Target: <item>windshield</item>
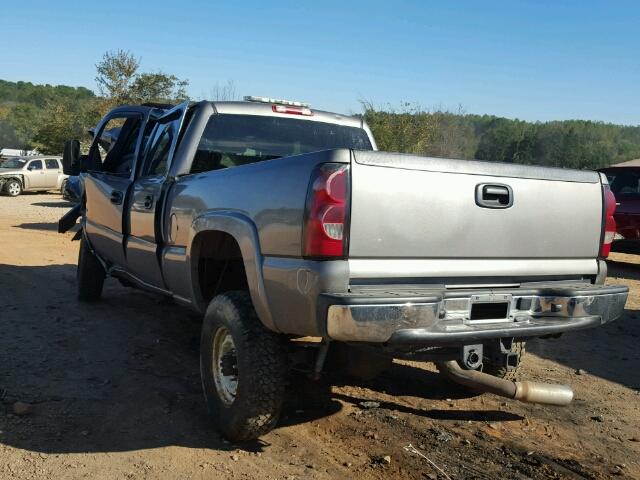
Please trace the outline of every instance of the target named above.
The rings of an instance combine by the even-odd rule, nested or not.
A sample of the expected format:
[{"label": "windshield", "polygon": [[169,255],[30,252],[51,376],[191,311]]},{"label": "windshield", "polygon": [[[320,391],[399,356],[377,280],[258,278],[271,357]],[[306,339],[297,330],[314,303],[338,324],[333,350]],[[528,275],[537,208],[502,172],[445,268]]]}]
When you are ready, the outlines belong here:
[{"label": "windshield", "polygon": [[15,158],[11,158],[13,159],[8,159],[0,163],[0,168],[12,168],[19,169],[23,167],[26,163],[26,160]]},{"label": "windshield", "polygon": [[372,146],[366,133],[362,128],[352,127],[308,120],[266,116],[217,114],[211,116],[200,141],[191,170],[192,173],[232,167],[280,157],[336,148],[348,148],[362,150],[371,150]]}]

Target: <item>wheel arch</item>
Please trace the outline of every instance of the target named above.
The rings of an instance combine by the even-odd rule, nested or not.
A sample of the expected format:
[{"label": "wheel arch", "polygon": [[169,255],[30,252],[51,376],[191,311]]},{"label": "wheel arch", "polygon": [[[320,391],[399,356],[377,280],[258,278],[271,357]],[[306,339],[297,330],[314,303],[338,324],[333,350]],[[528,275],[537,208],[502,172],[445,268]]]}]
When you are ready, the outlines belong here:
[{"label": "wheel arch", "polygon": [[11,174],[13,175],[8,175],[4,176],[0,179],[1,181],[0,186],[0,190],[5,191],[6,187],[8,183],[14,180],[19,182],[22,191],[25,191],[25,187],[24,176],[20,174]]},{"label": "wheel arch", "polygon": [[23,188],[24,190],[25,186],[24,176],[20,174],[15,174],[11,175],[3,176],[3,180],[5,181],[5,184],[10,181],[12,180],[16,180],[21,183],[22,190]]},{"label": "wheel arch", "polygon": [[257,315],[265,327],[274,331],[278,331],[272,317],[266,295],[262,270],[263,259],[261,254],[258,234],[255,225],[252,220],[242,213],[231,211],[217,211],[207,213],[196,218],[192,224],[192,238],[187,253],[190,265],[191,281],[195,303],[200,311],[204,311],[208,305],[207,288],[203,283],[202,268],[203,255],[207,256],[212,253],[211,247],[215,245],[221,247],[215,251],[215,259],[222,261],[235,259],[234,255],[239,254],[246,281],[246,287],[249,293]]}]

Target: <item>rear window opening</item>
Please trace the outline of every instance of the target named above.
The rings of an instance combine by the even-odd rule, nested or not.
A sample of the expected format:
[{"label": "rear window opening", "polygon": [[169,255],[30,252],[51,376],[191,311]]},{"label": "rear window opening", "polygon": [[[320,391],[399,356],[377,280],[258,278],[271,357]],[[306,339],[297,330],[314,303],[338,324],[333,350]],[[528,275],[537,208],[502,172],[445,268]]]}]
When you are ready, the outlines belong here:
[{"label": "rear window opening", "polygon": [[361,128],[307,120],[266,116],[248,115],[214,114],[210,117],[199,144],[192,164],[191,173],[195,173],[239,166],[282,157],[329,149],[344,148],[363,150],[373,150],[366,132]]}]

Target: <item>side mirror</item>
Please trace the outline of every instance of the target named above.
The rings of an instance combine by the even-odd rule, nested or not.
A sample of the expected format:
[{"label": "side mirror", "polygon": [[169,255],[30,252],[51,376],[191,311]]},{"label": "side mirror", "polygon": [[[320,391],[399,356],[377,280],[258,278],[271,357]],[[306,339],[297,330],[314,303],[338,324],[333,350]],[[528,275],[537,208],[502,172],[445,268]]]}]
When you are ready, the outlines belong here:
[{"label": "side mirror", "polygon": [[78,140],[69,140],[64,143],[64,150],[62,162],[63,166],[63,172],[67,175],[74,176],[80,174],[80,144]]},{"label": "side mirror", "polygon": [[31,171],[35,169],[34,165],[29,165],[27,168],[28,171]]}]

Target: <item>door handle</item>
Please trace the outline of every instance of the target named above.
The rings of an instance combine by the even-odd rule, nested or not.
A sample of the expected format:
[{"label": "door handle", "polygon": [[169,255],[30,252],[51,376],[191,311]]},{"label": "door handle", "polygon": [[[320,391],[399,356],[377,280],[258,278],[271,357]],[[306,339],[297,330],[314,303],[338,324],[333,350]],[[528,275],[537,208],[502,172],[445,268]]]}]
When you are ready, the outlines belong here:
[{"label": "door handle", "polygon": [[510,186],[501,184],[479,184],[476,186],[475,199],[477,205],[484,208],[502,209],[511,207],[513,204],[513,192]]},{"label": "door handle", "polygon": [[143,200],[143,207],[146,209],[151,209],[153,205],[153,195],[146,195]]},{"label": "door handle", "polygon": [[123,197],[122,192],[114,190],[111,193],[110,199],[111,203],[118,205],[122,204],[122,201]]}]

